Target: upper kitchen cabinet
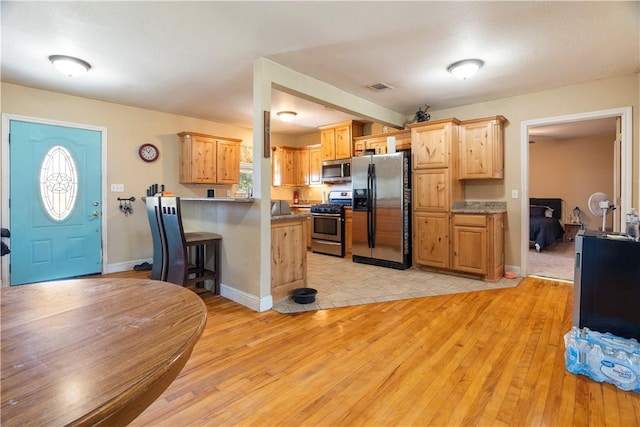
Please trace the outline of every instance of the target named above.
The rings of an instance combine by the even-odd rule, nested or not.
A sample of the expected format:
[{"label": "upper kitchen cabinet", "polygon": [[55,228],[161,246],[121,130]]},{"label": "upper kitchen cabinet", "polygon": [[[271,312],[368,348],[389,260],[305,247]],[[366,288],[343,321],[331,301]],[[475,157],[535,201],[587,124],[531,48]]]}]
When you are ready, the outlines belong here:
[{"label": "upper kitchen cabinet", "polygon": [[297,150],[295,148],[279,146],[272,148],[272,182],[273,186],[293,186],[298,185],[296,170],[297,172],[296,164]]},{"label": "upper kitchen cabinet", "polygon": [[312,185],[318,184],[322,184],[322,174],[321,145],[313,145],[307,147],[309,155],[309,184]]},{"label": "upper kitchen cabinet", "polygon": [[222,137],[191,132],[181,132],[177,134],[180,139],[179,177],[181,183],[224,184],[233,184],[239,182],[240,149],[241,139]]},{"label": "upper kitchen cabinet", "polygon": [[321,141],[321,161],[330,160],[351,158],[353,155],[353,138],[357,137],[362,135],[364,130],[364,123],[353,121],[348,121],[340,123],[320,127]]},{"label": "upper kitchen cabinet", "polygon": [[504,174],[504,124],[507,120],[502,116],[494,116],[485,118],[463,121],[460,127],[459,172],[458,179],[502,179]]},{"label": "upper kitchen cabinet", "polygon": [[365,150],[374,150],[375,154],[386,153],[390,137],[395,138],[396,151],[411,149],[411,129],[407,129],[403,130],[392,131],[387,133],[371,135],[354,138],[354,156],[364,155]]},{"label": "upper kitchen cabinet", "polygon": [[294,159],[297,166],[296,171],[296,179],[297,185],[304,186],[308,186],[310,183],[310,155],[308,149],[299,149],[296,153],[295,159]]},{"label": "upper kitchen cabinet", "polygon": [[321,184],[321,178],[320,144],[303,148],[280,146],[272,148],[272,186],[307,186],[313,184]]},{"label": "upper kitchen cabinet", "polygon": [[460,122],[454,118],[427,122],[422,122],[411,125],[411,146],[413,162],[413,169],[437,168],[450,167],[452,158],[452,151],[455,147],[454,142],[457,143],[459,126]]}]

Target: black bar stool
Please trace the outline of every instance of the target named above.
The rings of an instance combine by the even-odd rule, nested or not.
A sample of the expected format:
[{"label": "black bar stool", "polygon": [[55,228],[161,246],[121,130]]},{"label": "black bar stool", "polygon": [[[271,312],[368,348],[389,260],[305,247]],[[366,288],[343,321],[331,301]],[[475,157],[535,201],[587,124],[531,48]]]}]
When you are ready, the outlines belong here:
[{"label": "black bar stool", "polygon": [[166,281],[166,241],[164,235],[164,230],[162,224],[162,220],[160,208],[160,198],[155,196],[147,196],[146,201],[146,207],[152,236],[153,250],[153,259],[152,270],[150,278],[154,280]]},{"label": "black bar stool", "polygon": [[[164,232],[164,238],[166,242],[166,256],[162,257],[166,265],[166,276],[165,281],[185,286],[196,284],[207,280],[211,280],[215,283],[212,290],[215,295],[220,295],[220,246],[222,238],[219,234],[206,232],[196,232],[184,233],[181,216],[180,201],[179,197],[160,197],[161,222]],[[205,269],[205,249],[208,244],[214,249],[213,260],[213,270]],[[189,248],[194,248],[196,255],[193,263],[189,263]]]}]

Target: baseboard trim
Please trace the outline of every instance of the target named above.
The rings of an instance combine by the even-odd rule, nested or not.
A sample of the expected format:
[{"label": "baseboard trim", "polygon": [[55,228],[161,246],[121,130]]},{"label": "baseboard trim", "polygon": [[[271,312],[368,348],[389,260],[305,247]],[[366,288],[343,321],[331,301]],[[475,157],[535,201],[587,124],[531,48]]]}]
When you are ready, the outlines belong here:
[{"label": "baseboard trim", "polygon": [[253,295],[226,285],[222,284],[220,286],[220,294],[224,297],[244,306],[259,312],[262,312],[271,309],[273,306],[273,300],[271,295],[263,298],[259,298]]},{"label": "baseboard trim", "polygon": [[146,259],[143,259],[123,262],[119,263],[109,264],[106,266],[106,270],[102,273],[105,274],[114,273],[133,270],[135,266],[141,264],[145,262],[151,263],[154,261],[150,258]]},{"label": "baseboard trim", "polygon": [[521,267],[517,266],[515,266],[505,265],[505,272],[513,273],[515,274],[519,277],[521,277]]}]

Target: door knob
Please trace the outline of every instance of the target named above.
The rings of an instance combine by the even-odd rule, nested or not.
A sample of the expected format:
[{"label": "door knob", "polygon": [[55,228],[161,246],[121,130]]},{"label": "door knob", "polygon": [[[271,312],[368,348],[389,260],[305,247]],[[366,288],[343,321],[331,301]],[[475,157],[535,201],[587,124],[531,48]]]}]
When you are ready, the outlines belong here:
[{"label": "door knob", "polygon": [[93,204],[93,206],[99,206],[99,202],[98,201],[94,201]]},{"label": "door knob", "polygon": [[96,210],[95,210],[92,212],[92,216],[96,217],[100,215],[100,212]]}]

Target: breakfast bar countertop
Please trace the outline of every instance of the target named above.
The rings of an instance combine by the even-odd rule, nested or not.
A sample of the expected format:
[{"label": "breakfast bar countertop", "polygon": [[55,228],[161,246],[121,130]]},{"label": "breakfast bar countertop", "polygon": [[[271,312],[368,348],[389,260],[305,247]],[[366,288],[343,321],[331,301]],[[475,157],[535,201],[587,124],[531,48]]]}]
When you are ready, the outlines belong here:
[{"label": "breakfast bar countertop", "polygon": [[194,201],[217,202],[225,202],[246,203],[252,203],[256,200],[252,197],[181,197],[181,201]]},{"label": "breakfast bar countertop", "polygon": [[294,219],[305,219],[311,216],[311,214],[309,213],[300,213],[296,214],[274,215],[271,217],[271,221],[291,220]]},{"label": "breakfast bar countertop", "polygon": [[507,211],[506,202],[502,201],[492,202],[494,201],[461,201],[453,203],[452,213],[467,214],[489,214],[504,213]]}]

